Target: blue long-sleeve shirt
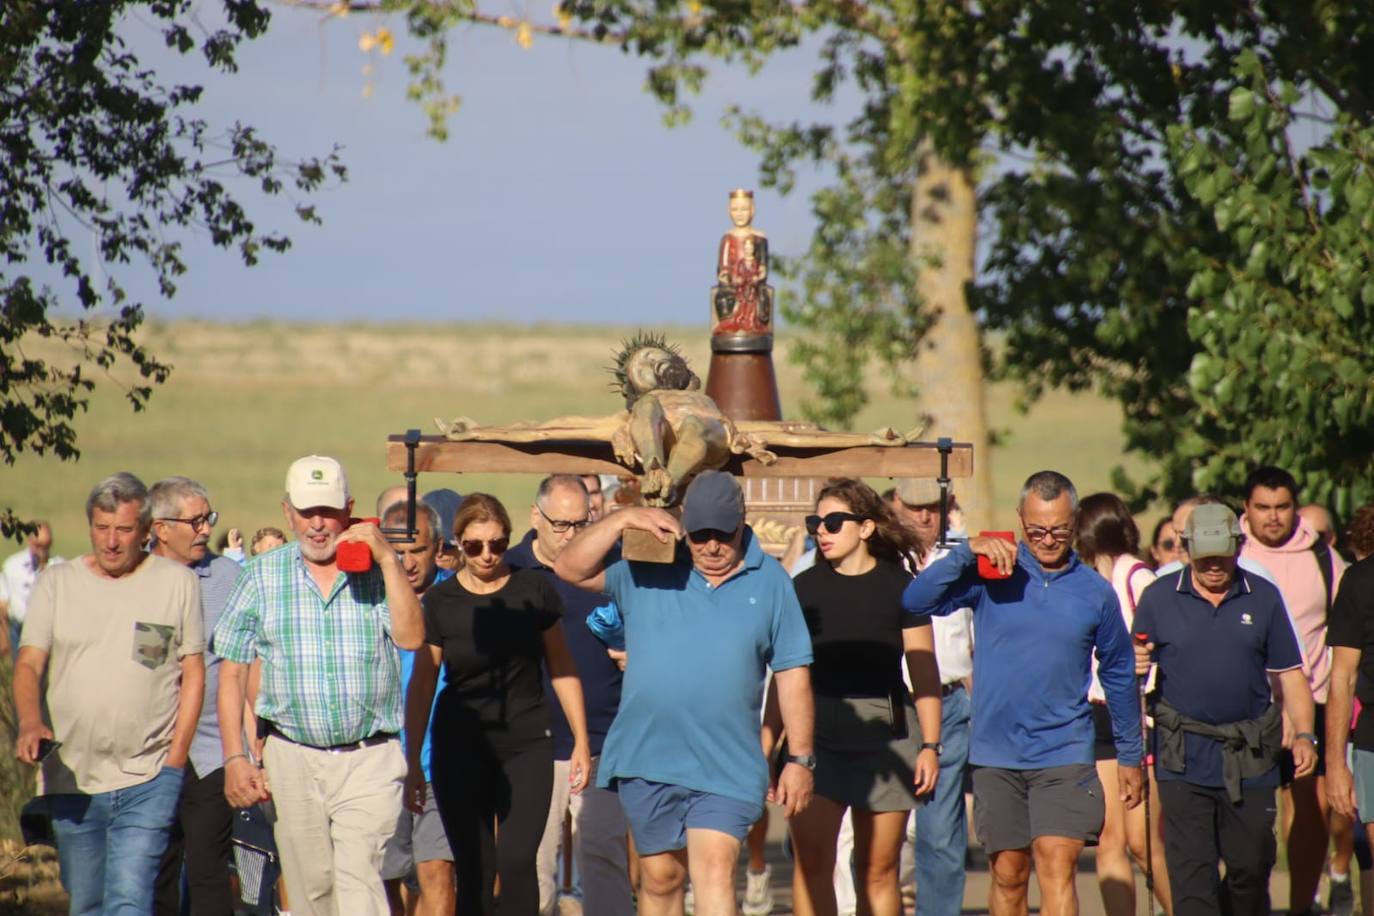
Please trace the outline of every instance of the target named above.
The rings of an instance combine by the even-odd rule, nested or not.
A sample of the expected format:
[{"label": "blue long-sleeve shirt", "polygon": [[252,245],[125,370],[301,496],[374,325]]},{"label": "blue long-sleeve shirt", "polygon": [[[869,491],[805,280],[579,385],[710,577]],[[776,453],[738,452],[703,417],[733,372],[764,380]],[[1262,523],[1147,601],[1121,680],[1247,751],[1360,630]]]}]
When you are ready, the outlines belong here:
[{"label": "blue long-sleeve shirt", "polygon": [[916,614],[947,615],[963,607],[973,607],[975,637],[972,727],[969,759],[972,764],[1010,769],[1036,769],[1093,762],[1094,731],[1088,697],[1092,652],[1096,647],[1099,679],[1107,698],[1120,765],[1139,766],[1142,759],[1141,727],[1132,647],[1112,585],[1072,555],[1064,568],[1047,573],[1023,543],[1018,549],[1016,567],[1006,580],[984,580],[978,575],[976,557],[964,542],[916,577],[904,592],[903,607]]}]

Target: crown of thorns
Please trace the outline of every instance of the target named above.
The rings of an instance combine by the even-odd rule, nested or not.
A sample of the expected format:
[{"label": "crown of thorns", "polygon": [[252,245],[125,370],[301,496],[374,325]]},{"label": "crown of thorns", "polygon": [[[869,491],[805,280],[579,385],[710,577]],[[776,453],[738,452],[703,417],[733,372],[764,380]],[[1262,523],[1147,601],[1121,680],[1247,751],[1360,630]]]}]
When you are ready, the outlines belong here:
[{"label": "crown of thorns", "polygon": [[634,391],[628,372],[628,364],[635,354],[646,349],[659,349],[664,350],[681,359],[681,352],[679,347],[668,342],[665,335],[651,332],[640,331],[623,341],[621,349],[614,355],[614,362],[607,370],[612,373],[614,380],[610,385],[611,390],[619,393],[628,400],[633,400],[638,392]]}]

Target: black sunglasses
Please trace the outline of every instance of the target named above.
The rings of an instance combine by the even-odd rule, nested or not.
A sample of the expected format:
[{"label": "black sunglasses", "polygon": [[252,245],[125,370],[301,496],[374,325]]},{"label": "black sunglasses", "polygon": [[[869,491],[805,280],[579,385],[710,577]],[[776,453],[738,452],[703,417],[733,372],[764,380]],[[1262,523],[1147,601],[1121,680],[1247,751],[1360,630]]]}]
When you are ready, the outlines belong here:
[{"label": "black sunglasses", "polygon": [[506,551],[509,544],[509,537],[504,537],[489,540],[471,539],[463,539],[460,545],[463,551],[468,557],[475,558],[481,556],[485,548],[490,550],[493,556],[502,556]]},{"label": "black sunglasses", "polygon": [[1171,551],[1175,549],[1176,541],[1171,538],[1165,538],[1160,541],[1158,546],[1165,551]]},{"label": "black sunglasses", "polygon": [[713,540],[722,544],[728,544],[735,538],[738,528],[728,531],[710,528],[706,528],[688,533],[687,537],[693,543],[699,545],[705,544]]},{"label": "black sunglasses", "polygon": [[805,523],[807,532],[813,536],[817,534],[822,524],[830,534],[838,533],[847,521],[861,522],[866,520],[866,516],[843,512],[832,512],[823,517],[814,514],[806,516]]}]

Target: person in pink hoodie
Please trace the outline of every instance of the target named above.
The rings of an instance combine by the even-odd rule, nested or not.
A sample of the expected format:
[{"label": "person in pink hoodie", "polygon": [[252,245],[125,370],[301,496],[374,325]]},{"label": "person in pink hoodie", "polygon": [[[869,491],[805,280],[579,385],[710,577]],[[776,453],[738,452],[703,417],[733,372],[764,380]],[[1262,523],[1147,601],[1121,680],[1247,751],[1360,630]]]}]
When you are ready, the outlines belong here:
[{"label": "person in pink hoodie", "polygon": [[[1252,471],[1246,479],[1242,529],[1245,539],[1241,555],[1263,565],[1271,573],[1282,594],[1294,624],[1304,659],[1304,667],[1316,704],[1316,734],[1324,734],[1324,713],[1331,672],[1330,654],[1326,645],[1327,616],[1346,564],[1298,513],[1300,489],[1292,475],[1279,467],[1265,466]],[[1284,770],[1283,806],[1283,833],[1290,866],[1290,911],[1298,915],[1313,910],[1329,840],[1329,819],[1324,781],[1326,748],[1320,746],[1317,772],[1301,779],[1291,780],[1291,766]]]}]

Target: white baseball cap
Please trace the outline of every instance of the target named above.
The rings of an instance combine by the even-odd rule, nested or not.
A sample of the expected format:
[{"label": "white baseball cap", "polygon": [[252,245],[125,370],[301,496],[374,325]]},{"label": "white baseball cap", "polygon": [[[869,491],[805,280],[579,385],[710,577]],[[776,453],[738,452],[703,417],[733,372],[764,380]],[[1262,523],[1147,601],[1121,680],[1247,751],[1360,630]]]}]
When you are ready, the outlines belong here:
[{"label": "white baseball cap", "polygon": [[298,509],[321,507],[343,509],[347,507],[349,498],[347,480],[341,464],[334,458],[312,455],[296,460],[289,468],[286,477],[286,492],[291,505]]}]

